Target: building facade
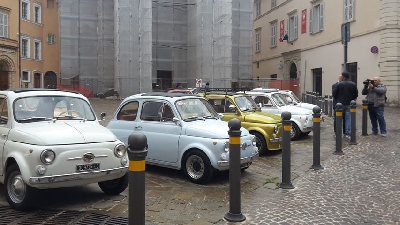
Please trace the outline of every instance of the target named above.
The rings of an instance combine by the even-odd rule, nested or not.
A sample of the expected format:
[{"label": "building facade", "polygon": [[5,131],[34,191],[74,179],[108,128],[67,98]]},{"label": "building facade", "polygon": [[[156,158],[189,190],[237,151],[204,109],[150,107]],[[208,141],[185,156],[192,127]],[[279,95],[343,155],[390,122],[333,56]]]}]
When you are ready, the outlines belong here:
[{"label": "building facade", "polygon": [[[400,25],[400,2],[389,0],[374,1],[346,0],[331,1],[325,0],[254,0],[254,29],[253,48],[254,52],[253,63],[253,77],[259,79],[260,81],[274,79],[297,80],[300,92],[315,91],[323,95],[331,94],[331,87],[343,70],[350,71],[351,79],[357,84],[360,96],[357,100],[358,104],[365,98],[361,96],[364,79],[379,76],[388,89],[387,96],[390,105],[399,105],[400,89]],[[347,45],[347,55],[342,38],[346,32],[342,32],[346,23],[349,28],[348,36],[350,40]]]},{"label": "building facade", "polygon": [[60,68],[59,52],[60,52],[58,39],[59,33],[58,4],[56,0],[20,0],[20,54],[21,58],[20,69],[21,72],[20,79],[17,79],[19,87],[26,88],[55,88],[57,87]]}]

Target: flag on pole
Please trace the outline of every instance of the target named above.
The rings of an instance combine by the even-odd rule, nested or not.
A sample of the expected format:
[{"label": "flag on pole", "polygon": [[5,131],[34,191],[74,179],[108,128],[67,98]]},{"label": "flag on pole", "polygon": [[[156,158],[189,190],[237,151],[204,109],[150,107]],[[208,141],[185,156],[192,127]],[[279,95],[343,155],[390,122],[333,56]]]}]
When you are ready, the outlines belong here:
[{"label": "flag on pole", "polygon": [[287,39],[289,39],[287,34],[286,34],[279,39],[280,42],[287,41],[289,40]]}]

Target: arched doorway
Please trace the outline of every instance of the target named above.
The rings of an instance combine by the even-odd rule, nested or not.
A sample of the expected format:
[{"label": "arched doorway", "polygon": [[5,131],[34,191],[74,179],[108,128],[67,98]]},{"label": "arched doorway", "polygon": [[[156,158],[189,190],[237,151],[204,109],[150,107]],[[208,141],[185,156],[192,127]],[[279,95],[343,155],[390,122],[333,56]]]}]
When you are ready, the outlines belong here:
[{"label": "arched doorway", "polygon": [[298,79],[297,74],[297,67],[295,63],[293,61],[292,64],[290,66],[290,78],[291,80],[296,79]]},{"label": "arched doorway", "polygon": [[55,89],[57,88],[57,76],[55,72],[51,71],[47,71],[44,76],[44,88],[48,88]]},{"label": "arched doorway", "polygon": [[7,90],[9,87],[9,69],[7,64],[8,63],[3,60],[0,60],[0,90]]}]

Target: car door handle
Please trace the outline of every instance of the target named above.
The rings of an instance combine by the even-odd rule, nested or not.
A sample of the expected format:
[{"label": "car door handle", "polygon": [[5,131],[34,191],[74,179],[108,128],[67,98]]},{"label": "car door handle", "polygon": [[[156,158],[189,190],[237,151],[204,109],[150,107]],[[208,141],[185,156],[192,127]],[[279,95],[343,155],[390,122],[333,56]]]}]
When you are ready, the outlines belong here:
[{"label": "car door handle", "polygon": [[5,138],[8,136],[5,134],[1,134],[2,137]]},{"label": "car door handle", "polygon": [[133,128],[138,129],[142,129],[142,127],[140,126],[136,126]]}]

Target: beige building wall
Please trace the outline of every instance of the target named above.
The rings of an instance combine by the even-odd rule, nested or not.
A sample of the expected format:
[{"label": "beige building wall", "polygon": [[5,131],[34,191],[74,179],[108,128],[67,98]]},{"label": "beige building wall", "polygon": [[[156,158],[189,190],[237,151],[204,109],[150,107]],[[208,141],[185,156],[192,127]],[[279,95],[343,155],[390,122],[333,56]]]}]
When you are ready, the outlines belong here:
[{"label": "beige building wall", "polygon": [[[296,77],[299,81],[300,92],[309,91],[320,91],[323,95],[331,93],[331,87],[343,70],[344,54],[344,47],[341,41],[341,27],[345,22],[345,2],[353,3],[353,18],[350,22],[350,30],[351,38],[348,44],[348,69],[352,76],[352,80],[356,81],[359,91],[358,104],[364,97],[360,95],[363,87],[362,83],[365,79],[380,76],[383,83],[388,86],[388,98],[391,103],[396,105],[399,101],[399,74],[400,70],[399,55],[400,28],[398,24],[400,7],[400,2],[387,0],[377,1],[345,0],[313,0],[276,0],[276,7],[271,8],[271,0],[260,0],[261,11],[257,17],[258,4],[256,0],[254,10],[255,19],[254,24],[254,33],[261,29],[261,49],[257,51],[256,34],[254,37],[253,78],[270,79],[271,74],[277,74],[278,79],[289,79],[295,77],[289,73],[293,63],[296,67]],[[280,34],[280,21],[284,21],[284,32],[288,33],[288,18],[293,15],[297,15],[297,39],[287,42],[279,42]],[[321,30],[310,34],[310,9],[318,5],[323,7],[322,22],[323,26]],[[274,22],[277,26],[276,33],[276,46],[271,46],[271,26]],[[302,33],[302,10],[306,10],[306,32]],[[377,47],[378,53],[371,53],[372,46]],[[313,16],[314,27],[316,20]]]},{"label": "beige building wall", "polygon": [[[58,4],[56,0],[21,0],[21,42],[20,46],[21,50],[21,73],[20,86],[24,88],[37,88],[56,87],[58,82],[60,63],[58,34],[59,34]],[[28,16],[24,11],[23,3],[29,10]],[[24,39],[28,42],[28,47],[25,47]]]},{"label": "beige building wall", "polygon": [[18,26],[19,20],[18,1],[0,0],[0,66],[0,90],[4,90],[10,88],[15,88],[16,79],[19,75],[18,68],[19,63],[18,50]]}]

